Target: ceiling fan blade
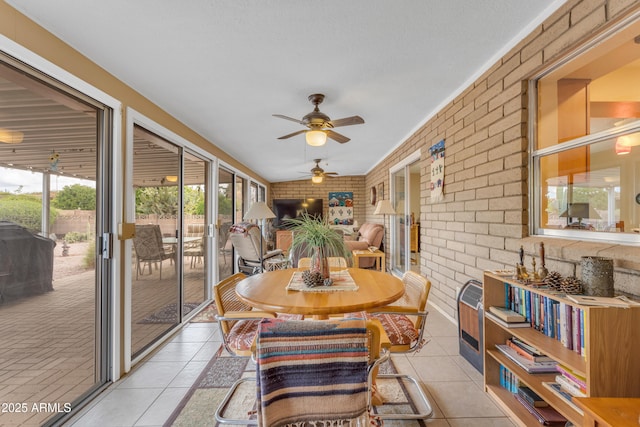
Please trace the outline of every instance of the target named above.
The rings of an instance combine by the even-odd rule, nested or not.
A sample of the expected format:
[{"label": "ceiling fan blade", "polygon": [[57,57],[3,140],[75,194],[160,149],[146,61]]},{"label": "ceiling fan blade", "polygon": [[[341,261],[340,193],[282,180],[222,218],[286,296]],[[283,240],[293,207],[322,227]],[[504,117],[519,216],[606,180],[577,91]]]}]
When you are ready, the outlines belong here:
[{"label": "ceiling fan blade", "polygon": [[305,123],[298,119],[293,118],[286,116],[278,114],[273,114],[274,117],[276,117],[291,121],[304,125],[306,125]]},{"label": "ceiling fan blade", "polygon": [[338,173],[336,172],[324,172],[325,175],[338,175]]},{"label": "ceiling fan blade", "polygon": [[328,137],[340,143],[345,143],[351,140],[347,137],[331,130],[325,130],[326,133]]},{"label": "ceiling fan blade", "polygon": [[299,134],[304,133],[307,131],[305,130],[300,130],[287,135],[282,136],[276,139],[286,139],[295,136]]},{"label": "ceiling fan blade", "polygon": [[360,124],[364,124],[364,120],[359,116],[352,116],[350,117],[349,117],[333,120],[330,121],[334,128],[337,127],[353,125]]}]

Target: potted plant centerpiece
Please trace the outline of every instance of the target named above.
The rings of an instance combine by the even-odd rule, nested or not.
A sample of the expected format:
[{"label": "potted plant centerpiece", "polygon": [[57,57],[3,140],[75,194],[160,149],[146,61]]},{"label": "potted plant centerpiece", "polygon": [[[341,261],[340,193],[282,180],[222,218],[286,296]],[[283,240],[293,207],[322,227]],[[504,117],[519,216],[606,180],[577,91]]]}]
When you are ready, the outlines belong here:
[{"label": "potted plant centerpiece", "polygon": [[293,238],[291,247],[291,251],[295,253],[312,258],[309,272],[317,277],[310,277],[310,284],[315,285],[321,284],[326,285],[331,285],[330,274],[327,257],[350,257],[350,252],[344,242],[343,236],[338,232],[332,228],[328,222],[316,217],[304,213],[301,217],[286,221],[290,226],[293,233]]}]

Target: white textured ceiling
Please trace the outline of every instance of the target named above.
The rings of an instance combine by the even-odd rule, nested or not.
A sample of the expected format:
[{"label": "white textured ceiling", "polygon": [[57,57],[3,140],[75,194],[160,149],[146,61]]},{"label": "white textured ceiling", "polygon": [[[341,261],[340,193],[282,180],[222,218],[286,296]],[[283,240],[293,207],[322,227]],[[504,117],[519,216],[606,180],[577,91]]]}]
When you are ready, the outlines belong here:
[{"label": "white textured ceiling", "polygon": [[[271,182],[298,179],[313,166],[312,158],[323,158],[321,166],[342,175],[363,175],[458,93],[559,6],[563,0],[185,0],[6,0],[7,2]],[[301,125],[271,116],[276,113],[300,119],[314,108],[306,98],[314,92],[327,95],[319,110],[335,119],[360,114],[366,124],[335,129],[352,140],[344,145],[331,140],[323,147],[309,147],[301,135],[282,141],[276,138],[302,129]]]}]

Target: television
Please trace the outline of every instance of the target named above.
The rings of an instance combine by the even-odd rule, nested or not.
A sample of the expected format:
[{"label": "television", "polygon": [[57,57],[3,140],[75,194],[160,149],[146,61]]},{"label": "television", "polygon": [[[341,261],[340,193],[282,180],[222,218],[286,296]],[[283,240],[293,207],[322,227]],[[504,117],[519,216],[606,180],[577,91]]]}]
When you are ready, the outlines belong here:
[{"label": "television", "polygon": [[272,206],[276,217],[273,221],[273,226],[277,228],[288,228],[286,221],[288,219],[300,218],[303,213],[319,218],[323,218],[323,199],[310,199],[274,199],[272,202]]}]

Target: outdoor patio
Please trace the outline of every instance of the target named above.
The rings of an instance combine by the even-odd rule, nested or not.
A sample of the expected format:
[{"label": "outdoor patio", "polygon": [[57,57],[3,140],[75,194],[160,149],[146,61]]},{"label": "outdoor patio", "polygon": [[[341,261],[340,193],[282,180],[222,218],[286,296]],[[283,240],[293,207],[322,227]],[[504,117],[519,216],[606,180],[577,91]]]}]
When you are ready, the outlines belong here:
[{"label": "outdoor patio", "polygon": [[[62,244],[55,247],[53,291],[0,304],[0,400],[4,402],[28,403],[27,413],[0,413],[0,425],[39,425],[54,414],[50,412],[32,411],[32,404],[58,404],[62,411],[65,404],[72,402],[96,383],[95,328],[95,270],[82,268],[83,246],[72,243],[68,257],[62,257]],[[175,269],[169,260],[164,260],[163,279],[159,280],[158,270],[154,269],[152,274],[141,276],[135,281],[135,268],[133,274],[132,349],[140,348],[171,327],[173,323],[150,323],[146,320],[166,304],[177,301],[177,290]],[[204,299],[204,268],[202,262],[190,265],[189,259],[185,258],[185,302],[201,303]]]}]

